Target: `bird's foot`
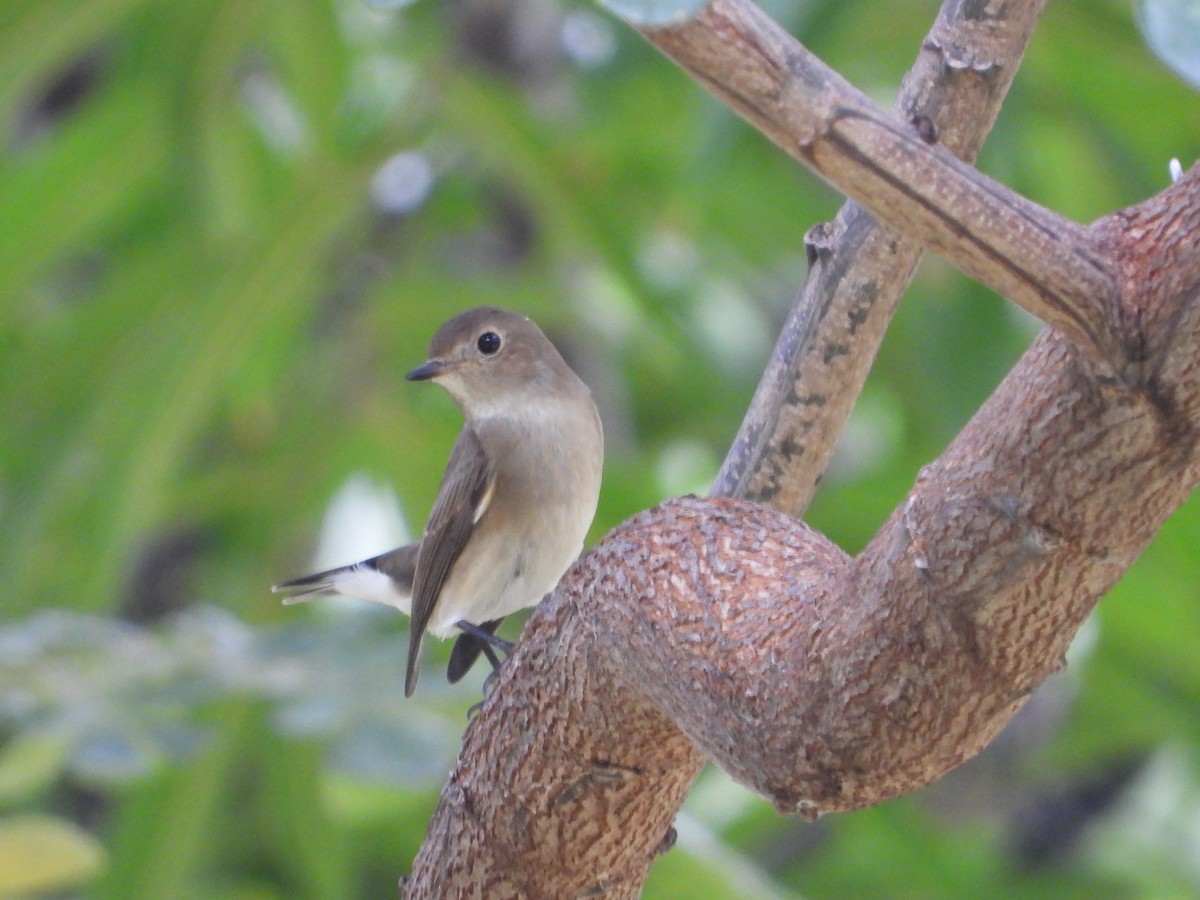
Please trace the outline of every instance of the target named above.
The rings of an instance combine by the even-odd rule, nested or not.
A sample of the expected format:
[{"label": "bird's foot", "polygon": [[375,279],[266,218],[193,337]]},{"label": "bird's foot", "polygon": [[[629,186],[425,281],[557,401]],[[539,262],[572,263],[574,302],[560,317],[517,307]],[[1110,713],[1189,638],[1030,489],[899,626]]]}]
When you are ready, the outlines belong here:
[{"label": "bird's foot", "polygon": [[[494,686],[501,667],[514,648],[513,644],[498,637],[486,630],[464,620],[460,620],[456,625],[462,631],[480,640],[480,650],[492,666],[492,671],[485,679],[482,686],[483,698],[468,709],[467,716],[468,721],[478,714]],[[506,656],[503,661],[497,654],[498,649]]]},{"label": "bird's foot", "polygon": [[506,657],[512,652],[514,645],[483,628],[465,620],[460,620],[454,624],[459,630],[474,637],[481,642],[483,651],[492,663],[494,668],[499,667],[493,648],[497,649],[504,653]]}]

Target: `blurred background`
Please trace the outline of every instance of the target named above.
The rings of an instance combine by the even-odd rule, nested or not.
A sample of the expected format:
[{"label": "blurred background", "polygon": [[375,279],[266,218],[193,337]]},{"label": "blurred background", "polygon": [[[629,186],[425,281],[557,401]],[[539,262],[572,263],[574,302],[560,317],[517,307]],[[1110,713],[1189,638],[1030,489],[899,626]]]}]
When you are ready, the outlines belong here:
[{"label": "blurred background", "polygon": [[[665,496],[705,490],[738,426],[783,315],[805,274],[803,233],[837,211],[838,199],[596,5],[556,0],[150,2],[146,0],[4,0],[0,23],[0,896],[120,898],[389,898],[416,853],[484,672],[451,689],[440,678],[449,645],[430,647],[417,697],[401,699],[407,620],[389,610],[333,600],[284,609],[267,588],[278,580],[387,549],[421,529],[461,418],[441,390],[402,381],[443,319],[480,303],[507,306],[535,317],[595,391],[608,433],[605,485],[591,540]],[[932,788],[874,809],[808,824],[784,818],[716,771],[706,771],[679,818],[679,845],[654,865],[646,897],[1174,897],[1200,893],[1200,509],[1183,508],[1078,637],[1067,672],[1048,683],[989,751]],[[1200,45],[1195,1],[1064,0],[1051,4],[979,165],[995,179],[1084,223],[1165,187],[1170,159],[1200,156],[1200,101],[1145,41],[1184,71]],[[1026,348],[1038,325],[935,259],[928,259],[903,304],[808,520],[855,553]],[[888,104],[939,7],[934,0],[773,0],[766,9],[851,81]]]}]

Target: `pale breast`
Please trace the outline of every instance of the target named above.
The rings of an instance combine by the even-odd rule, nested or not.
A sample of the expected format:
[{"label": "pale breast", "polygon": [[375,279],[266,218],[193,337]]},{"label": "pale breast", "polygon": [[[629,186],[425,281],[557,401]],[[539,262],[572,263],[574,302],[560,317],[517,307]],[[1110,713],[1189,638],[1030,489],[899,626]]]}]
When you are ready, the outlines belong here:
[{"label": "pale breast", "polygon": [[428,627],[431,633],[442,638],[455,633],[455,623],[463,619],[478,624],[536,604],[548,593],[579,554],[595,512],[599,492],[603,441],[598,418],[581,426],[578,417],[564,417],[551,408],[532,418],[523,434],[506,428],[499,436],[489,433],[486,421],[476,426],[487,451],[500,461],[492,500],[462,554],[451,568]]}]

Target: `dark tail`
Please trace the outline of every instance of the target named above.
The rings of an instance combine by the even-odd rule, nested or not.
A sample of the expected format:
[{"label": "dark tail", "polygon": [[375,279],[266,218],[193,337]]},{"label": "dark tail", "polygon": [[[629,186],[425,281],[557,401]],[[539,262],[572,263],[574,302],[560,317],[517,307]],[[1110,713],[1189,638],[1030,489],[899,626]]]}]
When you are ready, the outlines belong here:
[{"label": "dark tail", "polygon": [[419,664],[423,633],[414,629],[410,636],[410,644],[407,662],[405,685],[405,698],[411,697],[415,690],[419,676]]},{"label": "dark tail", "polygon": [[354,567],[350,565],[337,567],[280,583],[272,586],[272,592],[287,594],[283,601],[285,605],[304,601],[322,596],[329,596],[337,593],[333,588],[335,577]]}]

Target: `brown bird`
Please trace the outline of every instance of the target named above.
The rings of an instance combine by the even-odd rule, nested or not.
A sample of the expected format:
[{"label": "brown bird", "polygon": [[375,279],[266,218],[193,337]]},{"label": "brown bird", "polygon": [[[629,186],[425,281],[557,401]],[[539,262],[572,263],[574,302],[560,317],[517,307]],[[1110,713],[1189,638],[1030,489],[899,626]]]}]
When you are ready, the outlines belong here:
[{"label": "brown bird", "polygon": [[541,601],[579,554],[597,506],[603,458],[603,437],[600,419],[589,390],[530,318],[488,306],[463,313],[444,323],[430,342],[428,360],[406,376],[408,380],[432,380],[448,390],[466,419],[452,452],[421,540],[369,559],[278,584],[272,590],[289,594],[286,604],[339,593],[392,605],[413,617],[404,693],[410,697],[416,687],[423,634],[427,631],[440,639],[458,633],[447,674],[452,684],[460,679],[483,651],[495,667],[499,663],[490,645],[509,647],[493,634],[505,616]]}]

